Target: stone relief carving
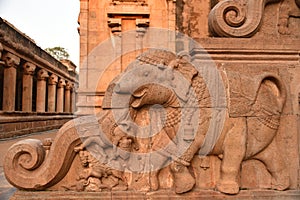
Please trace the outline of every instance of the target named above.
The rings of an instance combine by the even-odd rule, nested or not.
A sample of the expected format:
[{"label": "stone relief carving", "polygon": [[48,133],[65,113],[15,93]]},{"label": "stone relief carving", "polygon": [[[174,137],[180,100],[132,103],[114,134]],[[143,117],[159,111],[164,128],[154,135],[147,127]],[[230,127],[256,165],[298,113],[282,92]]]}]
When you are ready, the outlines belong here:
[{"label": "stone relief carving", "polygon": [[82,165],[85,169],[79,175],[78,182],[76,186],[76,191],[87,191],[98,192],[104,189],[115,190],[127,190],[127,183],[123,174],[121,171],[110,168],[106,166],[93,156],[92,156],[90,152],[82,149],[79,153],[80,160]]},{"label": "stone relief carving", "polygon": [[[164,50],[149,50],[138,57],[136,61],[129,65],[126,71],[112,81],[105,95],[103,110],[96,116],[81,117],[67,122],[59,131],[53,143],[47,146],[47,154],[42,143],[38,140],[24,140],[12,146],[5,158],[4,170],[8,181],[18,188],[26,190],[43,190],[60,183],[70,169],[75,157],[79,157],[80,165],[75,175],[77,178],[73,187],[70,183],[67,189],[82,191],[127,190],[134,189],[140,191],[149,190],[154,191],[167,187],[161,183],[160,178],[164,170],[169,170],[174,191],[179,194],[191,191],[195,186],[195,176],[191,170],[193,159],[198,156],[198,152],[207,145],[205,141],[211,135],[207,135],[210,124],[213,106],[211,102],[211,97],[205,81],[201,75],[185,56],[179,56]],[[272,189],[283,190],[289,188],[289,177],[285,163],[274,139],[280,123],[280,117],[286,98],[286,90],[283,82],[277,75],[270,73],[258,74],[253,77],[247,77],[255,84],[250,84],[249,93],[244,93],[244,89],[239,81],[243,80],[235,73],[228,73],[229,95],[230,102],[223,129],[219,137],[214,141],[213,148],[208,155],[214,155],[221,159],[220,178],[216,186],[219,191],[228,194],[235,194],[239,192],[239,184],[240,168],[243,161],[251,159],[262,160],[272,177]],[[200,168],[208,168],[207,161],[203,158]],[[237,99],[241,96],[245,98],[238,104]],[[239,110],[246,110],[239,115]]]},{"label": "stone relief carving", "polygon": [[279,18],[278,23],[278,32],[284,35],[290,35],[291,33],[291,31],[289,27],[290,25],[290,21],[289,23],[290,18],[300,18],[300,1],[298,0],[284,0],[280,6]]},{"label": "stone relief carving", "polygon": [[279,2],[281,0],[247,0],[249,1],[241,0],[222,0],[218,4],[214,6],[209,15],[209,28],[213,35],[223,37],[250,37],[256,33],[259,29],[266,4],[275,2]]}]

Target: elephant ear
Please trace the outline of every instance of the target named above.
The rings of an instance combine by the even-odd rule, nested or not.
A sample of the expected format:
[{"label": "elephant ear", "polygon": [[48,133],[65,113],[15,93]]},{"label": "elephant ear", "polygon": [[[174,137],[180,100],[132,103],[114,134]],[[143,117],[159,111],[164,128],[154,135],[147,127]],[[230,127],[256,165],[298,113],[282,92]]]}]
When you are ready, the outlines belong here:
[{"label": "elephant ear", "polygon": [[173,73],[174,73],[174,77],[172,85],[174,91],[178,97],[182,100],[186,102],[188,99],[188,94],[191,88],[192,82],[194,77],[197,76],[198,72],[189,61],[184,59],[185,58],[181,58],[175,60],[170,63],[171,67],[174,68]]},{"label": "elephant ear", "polygon": [[286,96],[286,90],[282,81],[277,75],[271,73],[255,74],[242,74],[238,72],[227,71],[227,75],[229,87],[229,114],[231,117],[246,116],[255,116],[259,115],[260,111],[263,110],[270,112],[270,114],[274,114],[282,111],[283,106],[285,102]]},{"label": "elephant ear", "polygon": [[262,110],[268,114],[269,115],[280,115],[281,113],[286,100],[286,90],[285,86],[282,81],[278,76],[271,74],[267,74],[262,77],[259,88],[257,94],[255,103],[252,110],[257,113],[261,112]]}]

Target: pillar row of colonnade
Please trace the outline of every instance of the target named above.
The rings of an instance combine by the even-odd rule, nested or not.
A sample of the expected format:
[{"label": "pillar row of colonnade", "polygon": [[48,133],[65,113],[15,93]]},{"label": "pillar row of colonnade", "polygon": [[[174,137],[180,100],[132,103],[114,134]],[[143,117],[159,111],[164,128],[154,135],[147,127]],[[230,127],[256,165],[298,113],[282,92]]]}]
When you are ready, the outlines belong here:
[{"label": "pillar row of colonnade", "polygon": [[2,96],[0,110],[8,112],[18,111],[29,112],[44,112],[71,113],[75,112],[75,83],[50,71],[31,62],[25,60],[10,52],[2,52],[0,63],[1,72],[0,75],[0,90],[2,90]]}]

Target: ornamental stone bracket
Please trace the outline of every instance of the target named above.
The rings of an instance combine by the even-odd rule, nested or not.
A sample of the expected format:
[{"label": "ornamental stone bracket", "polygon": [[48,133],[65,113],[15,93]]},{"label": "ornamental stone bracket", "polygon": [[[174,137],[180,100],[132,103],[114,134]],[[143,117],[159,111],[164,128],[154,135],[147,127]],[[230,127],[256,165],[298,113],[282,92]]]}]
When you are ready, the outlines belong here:
[{"label": "ornamental stone bracket", "polygon": [[33,75],[35,71],[36,67],[33,63],[27,62],[23,65],[23,72],[27,75]]},{"label": "ornamental stone bracket", "polygon": [[20,58],[17,56],[9,52],[8,52],[4,54],[2,59],[5,63],[5,67],[9,68],[12,67],[16,68],[20,63]]},{"label": "ornamental stone bracket", "polygon": [[137,36],[144,36],[145,32],[146,34],[146,29],[148,28],[150,23],[149,19],[136,19],[136,26]]},{"label": "ornamental stone bracket", "polygon": [[136,26],[139,27],[149,27],[150,20],[148,19],[136,19]]},{"label": "ornamental stone bracket", "polygon": [[109,18],[108,21],[108,25],[111,29],[111,32],[115,34],[119,33],[120,31],[121,33],[121,19],[119,18]]},{"label": "ornamental stone bracket", "polygon": [[279,0],[247,0],[249,1],[241,0],[225,0],[219,2],[211,11],[209,15],[208,24],[209,22],[209,28],[211,32],[214,36],[225,37],[251,37],[259,30],[264,12],[264,7],[269,3],[273,3],[281,1]]},{"label": "ornamental stone bracket", "polygon": [[[113,34],[117,34],[121,32],[122,30],[122,25],[121,27],[122,19],[120,18],[109,18],[108,21],[108,25],[111,29],[111,31]],[[140,33],[144,34],[146,32],[146,28],[150,26],[149,25],[150,22],[148,18],[146,19],[138,19],[140,18],[136,19],[136,24],[137,32]]]}]

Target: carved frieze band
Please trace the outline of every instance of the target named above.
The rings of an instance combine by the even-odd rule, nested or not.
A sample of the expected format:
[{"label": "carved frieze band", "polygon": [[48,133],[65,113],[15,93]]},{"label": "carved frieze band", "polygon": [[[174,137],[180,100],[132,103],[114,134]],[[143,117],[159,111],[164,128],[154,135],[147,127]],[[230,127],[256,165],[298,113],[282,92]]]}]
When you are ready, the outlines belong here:
[{"label": "carved frieze band", "polygon": [[258,30],[261,23],[264,10],[266,4],[274,2],[278,2],[281,0],[247,0],[249,1],[241,0],[223,0],[216,5],[211,11],[209,15],[209,26],[210,30],[215,36],[228,37],[250,37],[255,34]]}]

